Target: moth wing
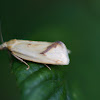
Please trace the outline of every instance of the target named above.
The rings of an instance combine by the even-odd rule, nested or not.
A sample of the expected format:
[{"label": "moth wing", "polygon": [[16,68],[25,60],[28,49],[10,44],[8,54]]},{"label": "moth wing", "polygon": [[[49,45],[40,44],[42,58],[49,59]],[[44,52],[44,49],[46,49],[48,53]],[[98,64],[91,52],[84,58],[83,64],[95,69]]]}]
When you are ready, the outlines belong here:
[{"label": "moth wing", "polygon": [[64,43],[60,41],[54,43],[53,44],[57,43],[56,47],[52,47],[52,48],[44,54],[47,55],[48,59],[53,59],[55,62],[55,64],[60,65],[68,65],[69,64],[69,60],[68,51]]},{"label": "moth wing", "polygon": [[[10,46],[10,51],[12,51],[12,53],[21,58],[25,60],[36,62],[40,63],[51,64],[63,65],[67,65],[69,63],[69,59],[67,50],[64,44],[62,42],[62,45],[58,45],[55,47],[53,47],[50,49],[47,48],[49,47],[54,43],[50,42],[44,42],[32,41],[16,40],[16,42],[12,45],[14,46]],[[43,51],[46,51],[44,54]]]}]

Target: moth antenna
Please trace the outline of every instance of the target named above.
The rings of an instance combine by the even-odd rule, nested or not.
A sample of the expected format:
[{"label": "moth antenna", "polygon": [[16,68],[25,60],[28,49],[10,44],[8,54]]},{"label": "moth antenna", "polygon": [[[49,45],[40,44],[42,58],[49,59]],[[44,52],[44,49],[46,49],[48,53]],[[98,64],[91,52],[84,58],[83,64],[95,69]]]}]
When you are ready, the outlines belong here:
[{"label": "moth antenna", "polygon": [[[1,43],[4,43],[2,34],[1,27],[1,20],[0,23],[0,35]],[[11,58],[11,54],[8,50],[9,57]],[[12,64],[12,59],[10,65],[11,67]]]},{"label": "moth antenna", "polygon": [[1,42],[4,43],[2,34],[1,29],[1,20],[0,23],[0,34]]}]

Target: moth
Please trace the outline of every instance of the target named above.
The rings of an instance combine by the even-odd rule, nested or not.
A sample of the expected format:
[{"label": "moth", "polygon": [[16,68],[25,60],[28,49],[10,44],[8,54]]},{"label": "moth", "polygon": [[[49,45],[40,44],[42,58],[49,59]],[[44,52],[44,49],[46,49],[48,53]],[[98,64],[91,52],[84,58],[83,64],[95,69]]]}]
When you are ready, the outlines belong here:
[{"label": "moth", "polygon": [[69,57],[68,55],[69,51],[66,47],[64,43],[60,41],[54,42],[45,42],[37,41],[21,40],[13,39],[7,42],[2,43],[0,46],[0,50],[4,50],[2,49],[6,48],[10,51],[13,56],[28,66],[27,69],[27,71],[30,67],[26,62],[25,60],[35,62],[44,64],[51,70],[46,64],[59,65],[68,65],[69,63]]}]

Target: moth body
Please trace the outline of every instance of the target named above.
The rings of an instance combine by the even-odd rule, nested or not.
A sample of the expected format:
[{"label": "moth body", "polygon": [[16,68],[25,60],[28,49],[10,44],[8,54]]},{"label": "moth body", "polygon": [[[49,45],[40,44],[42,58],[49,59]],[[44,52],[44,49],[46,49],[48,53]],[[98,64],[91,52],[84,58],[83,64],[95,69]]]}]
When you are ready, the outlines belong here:
[{"label": "moth body", "polygon": [[69,52],[66,47],[64,43],[60,41],[54,42],[42,42],[36,41],[20,40],[14,39],[7,42],[4,42],[4,43],[0,45],[0,50],[1,50],[5,48],[7,48],[10,52],[11,50],[12,55],[13,55],[18,59],[26,60],[39,63],[47,64],[62,65],[68,65],[69,63],[69,59],[68,52]]}]

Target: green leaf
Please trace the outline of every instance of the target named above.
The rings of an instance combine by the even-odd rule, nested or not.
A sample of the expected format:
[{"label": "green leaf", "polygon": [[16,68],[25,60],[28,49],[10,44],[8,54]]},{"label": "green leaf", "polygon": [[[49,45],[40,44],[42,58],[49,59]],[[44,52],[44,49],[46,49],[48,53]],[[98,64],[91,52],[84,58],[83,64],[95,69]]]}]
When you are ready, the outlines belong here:
[{"label": "green leaf", "polygon": [[19,61],[17,60],[15,60],[13,64],[12,70],[16,77],[16,79],[17,85],[20,91],[21,96],[21,100],[67,100],[67,95],[66,97],[67,92],[66,91],[66,87],[65,74],[66,66],[59,66],[49,65],[50,68],[51,66],[51,70],[48,69],[45,65],[32,62],[26,62],[30,65],[30,69],[28,70],[26,70],[27,66]]}]

